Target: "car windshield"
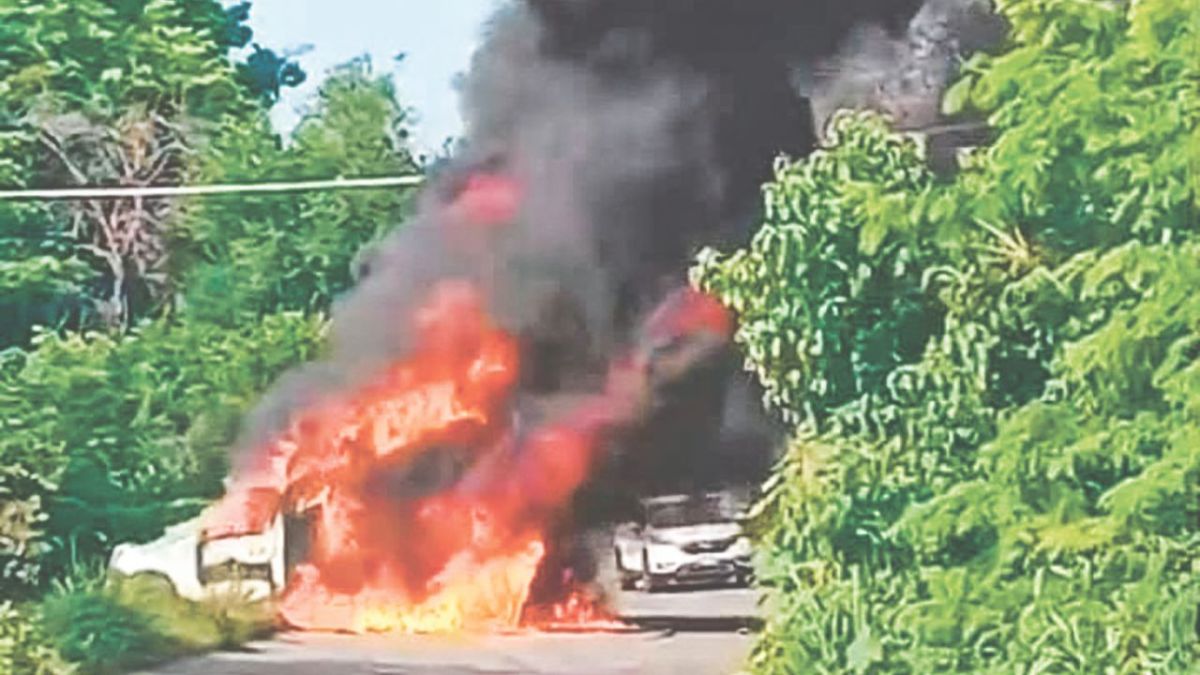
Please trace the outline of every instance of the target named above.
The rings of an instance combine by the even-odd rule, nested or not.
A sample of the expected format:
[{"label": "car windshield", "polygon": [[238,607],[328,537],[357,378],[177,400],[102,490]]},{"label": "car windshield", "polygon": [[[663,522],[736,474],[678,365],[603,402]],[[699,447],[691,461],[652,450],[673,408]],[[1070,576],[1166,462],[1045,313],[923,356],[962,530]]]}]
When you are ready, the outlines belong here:
[{"label": "car windshield", "polygon": [[719,497],[706,497],[686,500],[646,504],[647,525],[657,528],[668,528],[707,524],[731,522],[732,516],[724,500]]}]

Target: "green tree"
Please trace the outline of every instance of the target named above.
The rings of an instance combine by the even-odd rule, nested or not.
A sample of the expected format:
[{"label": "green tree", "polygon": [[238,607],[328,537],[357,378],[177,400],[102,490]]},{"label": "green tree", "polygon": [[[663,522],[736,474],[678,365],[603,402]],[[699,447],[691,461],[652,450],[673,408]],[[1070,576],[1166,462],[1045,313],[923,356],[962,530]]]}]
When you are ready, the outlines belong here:
[{"label": "green tree", "polygon": [[[11,350],[0,363],[0,398],[7,413],[0,421],[0,463],[9,468],[0,483],[13,514],[11,545],[0,552],[6,571],[0,578],[9,588],[35,592],[76,563],[102,557],[116,542],[154,537],[165,524],[182,517],[218,493],[241,417],[275,376],[313,357],[322,344],[325,316],[334,297],[352,284],[352,263],[361,248],[398,224],[411,196],[403,190],[222,199],[197,203],[163,235],[178,277],[179,310],[135,325],[125,333],[42,331],[27,350]],[[220,117],[193,165],[203,180],[261,180],[286,177],[412,173],[418,170],[405,145],[407,112],[398,102],[390,81],[373,74],[368,63],[359,60],[334,73],[286,149],[271,130],[264,111]],[[52,268],[43,275],[58,284],[63,282]],[[13,279],[28,288],[29,275]]]},{"label": "green tree", "polygon": [[[0,177],[8,187],[85,184],[139,184],[179,182],[186,173],[186,156],[193,144],[183,120],[224,114],[241,96],[222,47],[201,27],[193,24],[185,6],[173,2],[111,3],[88,0],[78,3],[44,3],[22,0],[0,2],[0,129],[0,153],[5,157]],[[128,200],[116,202],[86,202],[64,206],[44,204],[0,204],[0,239],[18,245],[2,249],[0,264],[35,282],[37,270],[58,269],[65,273],[54,284],[9,285],[4,300],[8,308],[32,321],[6,327],[6,337],[16,345],[29,338],[33,322],[85,324],[94,316],[117,328],[132,325],[134,304],[142,297],[151,308],[164,296],[164,229],[173,215],[170,204],[161,200]]]},{"label": "green tree", "polygon": [[742,317],[739,338],[775,409],[796,427],[796,440],[756,509],[763,581],[778,608],[757,648],[753,663],[760,672],[1183,672],[1200,657],[1196,629],[1200,589],[1193,562],[1200,557],[1200,445],[1196,441],[1200,370],[1197,241],[1200,182],[1193,163],[1200,145],[1200,60],[1197,51],[1200,9],[1193,0],[1098,3],[1010,1],[998,3],[1013,29],[1003,54],[975,57],[944,102],[951,111],[970,105],[988,113],[996,140],[967,158],[960,174],[946,182],[927,176],[912,144],[870,116],[842,116],[831,148],[801,162],[784,162],[767,193],[767,219],[750,249],[727,256],[705,252],[695,273],[697,283],[724,298]]},{"label": "green tree", "polygon": [[[67,669],[46,640],[91,673],[152,654],[156,657],[241,640],[262,626],[261,617],[229,617],[225,608],[195,608],[106,587],[61,582],[102,562],[115,543],[156,538],[167,524],[190,516],[220,492],[241,418],[276,377],[322,350],[330,303],[352,283],[352,263],[361,248],[401,221],[411,196],[403,190],[225,199],[187,203],[134,199],[57,204],[5,202],[0,207],[0,410],[0,618],[0,669],[52,673]],[[165,184],[417,173],[406,143],[408,118],[389,79],[375,75],[366,61],[348,64],[323,87],[312,111],[286,147],[266,115],[279,90],[304,77],[295,64],[258,46],[247,63],[236,63],[230,50],[249,44],[245,3],[225,9],[211,0],[122,0],[69,3],[0,0],[0,186]]]},{"label": "green tree", "polygon": [[[0,5],[0,179],[5,187],[177,184],[193,175],[193,161],[214,125],[220,128],[227,118],[254,118],[262,102],[274,102],[281,87],[297,84],[305,78],[298,65],[260,47],[246,64],[233,64],[229,51],[249,43],[247,2],[227,8],[212,0],[90,0],[68,3],[4,0]],[[0,204],[0,304],[14,319],[0,329],[0,344],[24,344],[36,325],[88,326],[100,323],[122,330],[170,305],[174,295],[169,232],[179,217],[176,202],[162,199],[131,199],[49,204]]]},{"label": "green tree", "polygon": [[321,318],[279,313],[237,331],[206,323],[155,322],[126,336],[42,334],[34,351],[12,353],[0,363],[0,401],[6,414],[0,421],[0,461],[8,475],[1,486],[13,501],[36,505],[49,518],[29,525],[39,534],[20,548],[0,548],[12,561],[0,578],[7,590],[34,589],[77,562],[88,561],[122,540],[142,540],[155,536],[163,526],[198,508],[202,500],[219,494],[228,465],[227,454],[237,432],[239,418],[279,374],[296,364],[315,357],[322,343],[325,323]]},{"label": "green tree", "polygon": [[[413,193],[405,189],[310,193],[298,195],[213,199],[201,204],[183,232],[180,250],[191,259],[186,279],[187,313],[200,320],[234,324],[280,310],[323,311],[353,284],[353,262],[362,249],[396,227],[408,212]],[[254,127],[239,128],[222,135],[210,154],[206,180],[223,181],[261,180],[267,177],[312,178],[414,175],[421,171],[408,145],[410,113],[400,102],[391,78],[374,73],[369,61],[361,58],[334,70],[319,91],[310,112],[303,118],[286,149]]]}]

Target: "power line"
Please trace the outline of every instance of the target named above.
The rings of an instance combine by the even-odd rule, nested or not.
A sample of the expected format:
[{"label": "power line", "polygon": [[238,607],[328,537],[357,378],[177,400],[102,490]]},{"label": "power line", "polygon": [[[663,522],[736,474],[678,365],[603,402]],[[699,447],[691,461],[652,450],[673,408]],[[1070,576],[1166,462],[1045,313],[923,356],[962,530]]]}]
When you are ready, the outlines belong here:
[{"label": "power line", "polygon": [[390,177],[315,180],[289,182],[179,186],[80,187],[72,188],[0,190],[0,201],[47,201],[177,197],[257,193],[276,193],[336,190],[369,189],[418,186],[424,182],[424,176],[396,176]]}]

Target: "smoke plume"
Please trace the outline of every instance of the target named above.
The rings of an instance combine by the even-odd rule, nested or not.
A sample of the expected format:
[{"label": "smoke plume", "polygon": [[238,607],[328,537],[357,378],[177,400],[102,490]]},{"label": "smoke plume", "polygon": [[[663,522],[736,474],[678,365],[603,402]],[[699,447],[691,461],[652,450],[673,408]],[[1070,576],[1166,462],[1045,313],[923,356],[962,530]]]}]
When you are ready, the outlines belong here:
[{"label": "smoke plume", "polygon": [[[623,354],[650,364],[642,391],[629,394],[640,406],[618,436],[605,435],[609,461],[591,480],[611,502],[619,484],[637,492],[695,489],[730,480],[750,481],[765,468],[775,433],[757,408],[757,393],[735,370],[724,327],[690,296],[681,293],[689,263],[701,245],[744,245],[756,220],[760,189],[778,155],[804,156],[817,144],[813,97],[823,105],[864,102],[862,90],[899,77],[893,67],[898,53],[913,53],[910,21],[920,0],[527,0],[504,7],[492,20],[462,90],[467,134],[457,155],[423,190],[415,216],[362,259],[358,287],[334,309],[331,355],[282,379],[248,423],[234,468],[262,459],[254,452],[285,431],[299,413],[354,389],[431,340],[419,333],[421,304],[442,281],[466,282],[481,293],[489,321],[517,339],[521,366],[514,411],[516,447],[523,427],[536,427],[579,408],[579,399],[613,403],[612,364]],[[450,446],[367,484],[371,491],[410,499],[437,493],[489,470],[472,466]],[[603,511],[553,515],[550,527],[564,533]],[[944,82],[949,57],[938,51],[934,76]],[[678,324],[681,316],[702,322],[710,331]],[[551,549],[548,560],[570,557]],[[607,387],[604,398],[586,396]],[[925,9],[938,17],[950,10]]]},{"label": "smoke plume", "polygon": [[[454,161],[430,179],[412,219],[361,259],[358,287],[334,308],[330,356],[285,376],[248,421],[235,464],[245,495],[259,494],[252,482],[286,459],[287,475],[264,491],[294,500],[325,494],[312,562],[289,588],[289,617],[303,626],[359,626],[384,620],[361,605],[395,608],[400,597],[411,607],[463,607],[479,568],[512,579],[532,576],[524,561],[541,561],[516,609],[556,607],[594,573],[587,546],[570,540],[638,495],[752,482],[766,470],[776,434],[757,405],[755,387],[734,373],[731,318],[713,299],[685,288],[686,268],[702,245],[743,246],[756,220],[761,187],[778,155],[804,156],[816,146],[818,123],[828,108],[856,102],[925,114],[954,64],[957,11],[975,0],[932,0],[912,25],[920,0],[526,0],[505,6],[492,20],[462,91],[467,134]],[[334,597],[361,607],[345,617],[323,613]],[[512,607],[478,611],[483,616],[512,616]],[[228,497],[233,514],[249,513]],[[915,76],[925,89],[905,84]]]},{"label": "smoke plume", "polygon": [[[798,70],[834,53],[850,30],[866,24],[897,35],[918,3],[914,0],[531,0],[503,8],[493,19],[464,86],[463,103],[467,134],[460,154],[425,190],[415,217],[365,257],[359,287],[333,311],[333,350],[329,360],[285,377],[248,426],[243,447],[254,447],[283,428],[292,412],[362,379],[411,349],[410,316],[434,282],[448,278],[469,279],[486,290],[492,316],[523,340],[525,391],[538,395],[589,387],[609,355],[633,342],[636,323],[671,289],[683,283],[685,268],[699,245],[732,245],[744,242],[758,208],[758,189],[777,154],[804,155],[815,143],[812,108],[794,85]],[[483,192],[483,204],[462,204],[464,193]]]}]

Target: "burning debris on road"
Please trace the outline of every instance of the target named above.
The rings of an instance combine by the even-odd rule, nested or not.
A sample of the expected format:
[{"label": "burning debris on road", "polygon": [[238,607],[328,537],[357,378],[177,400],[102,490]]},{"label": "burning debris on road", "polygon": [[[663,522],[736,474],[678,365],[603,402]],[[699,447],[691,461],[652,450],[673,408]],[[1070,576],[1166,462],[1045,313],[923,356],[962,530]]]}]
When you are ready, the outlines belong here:
[{"label": "burning debris on road", "polygon": [[[638,489],[709,484],[729,473],[715,458],[738,408],[754,449],[767,454],[774,434],[744,387],[731,390],[733,319],[713,300],[684,286],[684,272],[698,245],[740,243],[753,221],[760,186],[778,153],[806,154],[815,142],[810,106],[793,84],[796,67],[836,50],[842,36],[865,20],[901,27],[918,2],[759,0],[529,0],[500,11],[464,89],[469,136],[458,159],[432,182],[414,219],[363,260],[360,287],[335,310],[332,351],[328,359],[285,378],[247,425],[229,495],[207,522],[213,537],[253,530],[252,498],[274,500],[283,512],[309,515],[307,559],[297,563],[281,600],[282,618],[295,627],[321,630],[418,632],[498,629],[608,620],[584,554],[573,552],[571,533],[595,514],[581,513],[575,498],[614,461],[642,468]],[[541,420],[518,415],[528,401],[546,403]]]}]

